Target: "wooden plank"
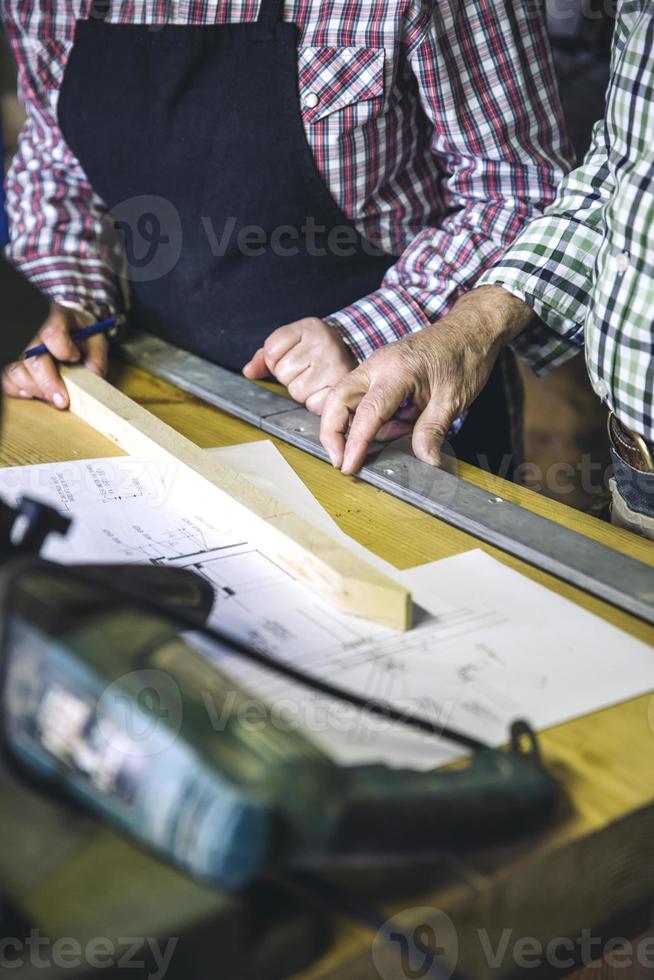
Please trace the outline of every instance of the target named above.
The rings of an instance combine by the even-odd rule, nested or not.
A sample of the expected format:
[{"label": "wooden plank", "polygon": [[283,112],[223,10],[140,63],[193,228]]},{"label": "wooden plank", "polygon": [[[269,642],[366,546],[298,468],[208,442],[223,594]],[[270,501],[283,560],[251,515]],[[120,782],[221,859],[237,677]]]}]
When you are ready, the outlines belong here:
[{"label": "wooden plank", "polygon": [[258,539],[271,558],[337,608],[396,629],[406,629],[410,626],[411,596],[401,585],[371,566],[256,487],[234,468],[207,456],[202,450],[107,382],[81,366],[61,369],[70,397],[71,411],[128,453],[154,460],[173,462],[211,484],[217,493],[217,505],[240,520],[246,517]]}]

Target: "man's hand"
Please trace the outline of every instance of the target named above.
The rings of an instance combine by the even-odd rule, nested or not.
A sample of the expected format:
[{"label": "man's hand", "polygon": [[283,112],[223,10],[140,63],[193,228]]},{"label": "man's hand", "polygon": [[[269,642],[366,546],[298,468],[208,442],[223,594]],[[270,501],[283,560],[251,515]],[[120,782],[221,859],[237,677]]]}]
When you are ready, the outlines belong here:
[{"label": "man's hand", "polygon": [[[375,439],[395,438],[410,430],[411,411],[416,419],[413,429],[412,445],[415,455],[422,461],[439,466],[441,459],[441,447],[453,422],[468,408],[484,387],[501,349],[517,336],[534,317],[529,306],[499,287],[487,286],[473,291],[461,299],[443,320],[375,352],[370,358],[340,382],[327,398],[322,414],[321,441],[334,465],[348,475],[361,468],[370,443]],[[408,401],[413,408],[399,408]]]},{"label": "man's hand", "polygon": [[43,343],[51,353],[15,362],[4,369],[2,376],[3,391],[11,397],[36,398],[52,403],[60,410],[68,408],[69,400],[66,388],[59,374],[56,361],[71,362],[82,362],[95,373],[104,376],[107,370],[108,344],[106,337],[102,335],[91,337],[78,347],[70,336],[71,330],[94,323],[92,316],[53,304],[51,312],[39,333],[29,345],[28,349]]},{"label": "man's hand", "polygon": [[259,379],[271,374],[287,388],[292,398],[316,414],[320,414],[328,395],[335,385],[350,372],[356,364],[356,359],[335,328],[314,316],[279,328],[272,333],[243,370],[243,374],[249,379]]}]

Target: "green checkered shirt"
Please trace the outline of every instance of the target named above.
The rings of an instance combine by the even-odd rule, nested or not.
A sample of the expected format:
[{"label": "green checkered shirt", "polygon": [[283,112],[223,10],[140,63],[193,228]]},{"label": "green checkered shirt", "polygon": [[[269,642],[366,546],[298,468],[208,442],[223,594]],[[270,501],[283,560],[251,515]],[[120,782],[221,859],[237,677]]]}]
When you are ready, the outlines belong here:
[{"label": "green checkered shirt", "polygon": [[628,427],[654,442],[654,0],[623,0],[618,10],[605,119],[595,126],[592,145],[583,163],[563,180],[553,205],[524,229],[498,263],[476,283],[500,285],[529,304],[543,321],[521,334],[513,348],[540,374],[568,359],[585,342],[587,368],[595,391]]}]

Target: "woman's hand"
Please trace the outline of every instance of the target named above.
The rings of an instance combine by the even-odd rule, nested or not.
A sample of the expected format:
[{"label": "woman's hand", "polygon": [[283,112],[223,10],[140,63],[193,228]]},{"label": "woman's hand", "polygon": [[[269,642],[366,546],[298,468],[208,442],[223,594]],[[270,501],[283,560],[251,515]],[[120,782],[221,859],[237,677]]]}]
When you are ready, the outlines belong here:
[{"label": "woman's hand", "polygon": [[65,385],[59,374],[57,362],[75,363],[80,361],[93,372],[101,376],[106,375],[108,360],[108,341],[104,335],[93,336],[78,346],[71,337],[71,331],[94,323],[94,318],[88,314],[54,304],[48,319],[27,349],[44,343],[50,353],[18,361],[5,368],[2,375],[3,392],[11,397],[36,398],[52,403],[60,410],[68,409],[69,399]]}]

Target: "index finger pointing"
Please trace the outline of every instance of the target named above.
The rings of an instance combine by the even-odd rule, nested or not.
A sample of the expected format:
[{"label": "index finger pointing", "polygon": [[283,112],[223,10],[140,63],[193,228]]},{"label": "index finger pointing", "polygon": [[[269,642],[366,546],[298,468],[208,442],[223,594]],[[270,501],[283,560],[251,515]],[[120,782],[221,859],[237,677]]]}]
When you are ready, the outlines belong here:
[{"label": "index finger pointing", "polygon": [[368,380],[362,369],[358,368],[345,377],[330,393],[325,403],[321,419],[320,440],[323,446],[327,451],[334,466],[338,468],[342,467],[345,447],[345,436],[348,429],[350,417],[357,407],[368,388]]},{"label": "index finger pointing", "polygon": [[358,471],[363,463],[370,444],[375,438],[384,424],[391,419],[399,407],[405,395],[404,389],[391,385],[378,385],[372,386],[360,403],[350,427],[342,469],[342,473],[349,474]]}]

